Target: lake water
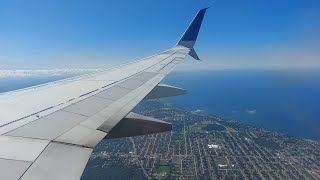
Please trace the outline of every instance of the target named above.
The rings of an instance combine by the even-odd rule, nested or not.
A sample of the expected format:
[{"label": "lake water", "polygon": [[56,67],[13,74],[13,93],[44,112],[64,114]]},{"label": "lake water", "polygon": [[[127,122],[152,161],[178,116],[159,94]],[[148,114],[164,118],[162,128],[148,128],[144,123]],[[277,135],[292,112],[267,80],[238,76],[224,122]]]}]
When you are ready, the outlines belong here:
[{"label": "lake water", "polygon": [[165,100],[180,106],[195,109],[204,110],[210,114],[229,119],[235,119],[247,123],[295,136],[303,137],[316,140],[320,140],[320,72],[296,70],[297,71],[219,71],[191,73],[177,73],[173,72],[165,81],[171,84],[187,89],[187,95],[180,97],[169,98]]}]

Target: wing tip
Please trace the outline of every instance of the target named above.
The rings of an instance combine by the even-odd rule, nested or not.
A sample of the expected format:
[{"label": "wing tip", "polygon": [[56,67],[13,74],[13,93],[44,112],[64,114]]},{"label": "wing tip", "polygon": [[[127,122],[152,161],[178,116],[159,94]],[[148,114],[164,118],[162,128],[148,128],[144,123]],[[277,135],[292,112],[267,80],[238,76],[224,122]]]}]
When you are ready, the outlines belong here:
[{"label": "wing tip", "polygon": [[207,7],[198,11],[198,12],[192,21],[183,35],[177,44],[177,45],[181,45],[186,47],[189,48],[193,48],[193,47],[195,43],[201,26],[206,10],[211,7]]},{"label": "wing tip", "polygon": [[199,11],[204,11],[210,8],[210,6],[205,8],[204,8]]}]

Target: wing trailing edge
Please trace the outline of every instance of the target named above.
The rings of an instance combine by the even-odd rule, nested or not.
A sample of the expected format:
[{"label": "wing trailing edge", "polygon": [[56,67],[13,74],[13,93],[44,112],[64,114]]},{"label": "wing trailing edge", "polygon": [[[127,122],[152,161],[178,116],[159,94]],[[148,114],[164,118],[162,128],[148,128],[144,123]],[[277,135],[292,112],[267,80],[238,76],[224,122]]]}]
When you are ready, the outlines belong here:
[{"label": "wing trailing edge", "polygon": [[186,90],[184,90],[184,89],[172,86],[160,83],[144,98],[144,100],[151,99],[156,99],[161,98],[174,96],[178,96],[186,94]]},{"label": "wing trailing edge", "polygon": [[127,116],[120,121],[107,135],[105,138],[107,139],[125,137],[144,135],[163,132],[172,130],[172,126],[170,123],[163,121],[150,117],[145,116],[130,112]]}]

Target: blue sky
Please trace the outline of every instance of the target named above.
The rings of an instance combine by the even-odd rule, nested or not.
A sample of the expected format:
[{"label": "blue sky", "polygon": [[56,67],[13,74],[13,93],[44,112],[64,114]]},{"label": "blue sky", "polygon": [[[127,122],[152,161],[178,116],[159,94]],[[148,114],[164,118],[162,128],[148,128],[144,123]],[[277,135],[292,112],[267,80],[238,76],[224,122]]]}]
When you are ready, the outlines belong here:
[{"label": "blue sky", "polygon": [[203,61],[196,63],[188,60],[179,67],[180,70],[247,69],[279,69],[320,68],[320,0],[231,0],[200,0],[178,1],[163,0],[159,1],[141,0],[134,1],[110,0],[106,1],[58,0],[53,1],[39,0],[20,1],[16,0],[1,0],[0,5],[0,69],[41,69],[64,68],[99,68],[103,65],[110,66],[142,58],[172,47],[180,37],[198,10],[204,7],[211,7],[207,12],[200,34],[196,48]]}]

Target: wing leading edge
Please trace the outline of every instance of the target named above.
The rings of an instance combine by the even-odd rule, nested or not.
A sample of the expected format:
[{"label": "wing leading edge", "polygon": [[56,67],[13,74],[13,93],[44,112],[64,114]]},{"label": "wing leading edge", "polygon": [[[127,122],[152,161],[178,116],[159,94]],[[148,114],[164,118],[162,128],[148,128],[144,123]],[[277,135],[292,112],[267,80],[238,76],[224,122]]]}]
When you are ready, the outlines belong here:
[{"label": "wing leading edge", "polygon": [[206,8],[199,11],[176,46],[163,52],[147,58],[115,68],[104,70],[100,72],[81,76],[21,90],[0,94],[0,167],[1,171],[0,178],[9,180],[14,179],[32,180],[41,179],[79,179],[85,167],[93,149],[103,138],[111,138],[133,136],[161,132],[171,130],[171,124],[163,121],[130,112],[142,99],[149,99],[181,95],[185,94],[185,90],[172,86],[161,84],[161,80],[179,63],[189,54],[196,59],[200,59],[193,48],[196,41]]}]

